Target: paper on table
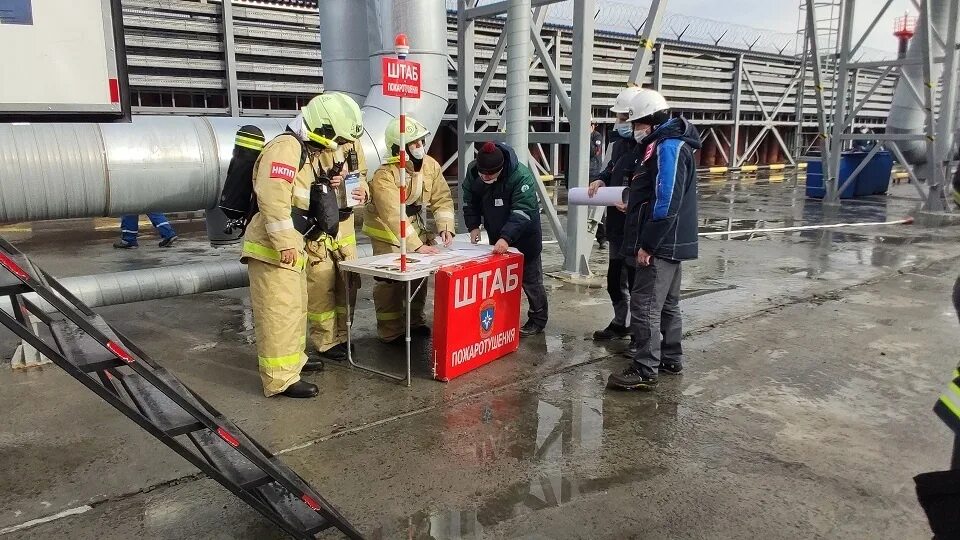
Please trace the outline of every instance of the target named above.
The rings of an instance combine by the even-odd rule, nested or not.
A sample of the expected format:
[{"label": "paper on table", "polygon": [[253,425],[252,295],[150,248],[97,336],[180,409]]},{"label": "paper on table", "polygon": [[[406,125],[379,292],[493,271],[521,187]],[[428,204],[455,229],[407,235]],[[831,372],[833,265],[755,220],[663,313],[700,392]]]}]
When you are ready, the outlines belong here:
[{"label": "paper on table", "polygon": [[601,187],[592,198],[588,196],[588,188],[571,188],[568,192],[568,205],[574,205],[597,206],[614,206],[618,204],[622,204],[626,202],[626,187]]}]

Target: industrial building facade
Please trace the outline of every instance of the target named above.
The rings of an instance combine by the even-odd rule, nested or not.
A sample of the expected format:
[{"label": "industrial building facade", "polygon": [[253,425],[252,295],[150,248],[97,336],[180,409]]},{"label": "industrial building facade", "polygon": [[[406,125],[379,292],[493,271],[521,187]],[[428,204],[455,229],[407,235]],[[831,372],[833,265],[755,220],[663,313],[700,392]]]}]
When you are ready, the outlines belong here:
[{"label": "industrial building facade", "polygon": [[[287,116],[323,89],[323,61],[318,9],[315,1],[233,1],[227,17],[219,0],[122,0],[133,114]],[[789,163],[810,150],[817,134],[813,77],[798,57],[660,39],[655,45],[655,57],[644,83],[661,91],[674,108],[702,127],[705,148],[699,153],[701,166],[737,166],[743,164]],[[612,121],[608,109],[627,78],[639,42],[636,36],[600,31],[596,35],[593,69],[593,114],[602,124]],[[447,166],[456,149],[456,13],[449,11],[447,28],[449,52],[449,105],[431,153]],[[547,74],[538,62],[530,64],[530,108],[532,129],[550,131],[567,129],[559,105],[551,95]],[[560,68],[562,81],[569,85],[572,50],[572,30],[564,26],[545,24],[540,34]],[[855,127],[883,128],[896,80],[890,75],[858,113]],[[478,24],[475,80],[482,79],[503,26],[503,19],[490,19]],[[506,63],[500,63],[487,98],[489,109],[478,117],[491,131],[498,128],[497,106],[504,100],[506,81]],[[865,95],[880,75],[880,71],[861,70],[853,80],[860,95]],[[735,127],[739,129],[737,158],[729,151]],[[799,90],[804,94],[802,106],[796,102]],[[235,82],[229,75],[231,63],[236,74]],[[549,148],[540,155],[548,162]],[[762,133],[763,141],[754,141]]]}]

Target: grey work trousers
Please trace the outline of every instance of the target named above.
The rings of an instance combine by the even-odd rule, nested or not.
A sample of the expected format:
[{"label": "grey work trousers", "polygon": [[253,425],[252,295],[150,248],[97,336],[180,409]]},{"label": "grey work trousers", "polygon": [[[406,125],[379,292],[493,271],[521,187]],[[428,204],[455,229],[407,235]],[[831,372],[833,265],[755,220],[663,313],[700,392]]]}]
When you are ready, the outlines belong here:
[{"label": "grey work trousers", "polygon": [[622,240],[618,238],[609,238],[609,257],[607,275],[607,291],[612,303],[614,314],[613,323],[620,326],[629,326],[629,310],[632,282],[633,270],[627,266],[621,253],[622,245]]},{"label": "grey work trousers", "polygon": [[528,300],[529,309],[528,314],[529,321],[535,324],[540,328],[545,328],[548,320],[548,300],[543,281],[542,259],[540,254],[533,256],[524,256],[524,262],[522,288]]},{"label": "grey work trousers", "polygon": [[631,316],[631,331],[639,349],[633,359],[635,367],[645,376],[657,376],[660,363],[683,363],[682,337],[682,323],[679,305],[681,286],[681,263],[654,257],[650,266],[636,268],[633,281],[630,306]]}]

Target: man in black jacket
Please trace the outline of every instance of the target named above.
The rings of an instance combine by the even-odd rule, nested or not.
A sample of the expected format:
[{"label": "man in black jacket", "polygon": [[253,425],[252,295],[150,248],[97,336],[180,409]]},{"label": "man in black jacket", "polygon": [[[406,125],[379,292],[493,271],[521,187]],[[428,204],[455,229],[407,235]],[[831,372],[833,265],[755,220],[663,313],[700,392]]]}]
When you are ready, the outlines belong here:
[{"label": "man in black jacket", "polygon": [[668,104],[658,92],[643,89],[633,100],[631,116],[635,137],[641,147],[650,147],[638,165],[631,182],[623,248],[625,260],[636,268],[631,296],[631,326],[638,348],[629,367],[621,373],[610,375],[609,384],[613,388],[651,390],[657,385],[659,371],[677,375],[683,370],[682,329],[679,301],[681,278],[681,261],[698,258],[698,246],[696,150],[700,148],[699,134],[695,127],[682,117],[671,119]]},{"label": "man in black jacket", "polygon": [[[633,273],[632,268],[625,266],[622,251],[626,204],[607,209],[606,222],[606,238],[610,244],[607,274],[607,291],[612,303],[614,314],[612,321],[603,329],[593,332],[593,340],[604,341],[623,338],[630,335],[628,322],[630,293]],[[611,158],[607,165],[590,185],[589,194],[592,197],[600,187],[624,187],[628,186],[640,156],[631,123],[628,121],[630,101],[637,93],[640,88],[632,87],[620,92],[611,111],[617,115],[617,121],[614,126]],[[635,346],[632,341],[628,351]]]},{"label": "man in black jacket", "polygon": [[542,333],[547,323],[548,315],[547,295],[544,287],[541,257],[542,245],[542,235],[535,179],[530,169],[519,161],[515,152],[507,144],[487,142],[482,147],[475,162],[468,167],[467,175],[462,184],[465,223],[470,233],[471,243],[478,243],[480,238],[480,225],[484,226],[495,253],[505,253],[509,247],[516,247],[524,256],[524,262],[522,286],[529,303],[528,320],[520,329],[520,335],[524,337]]}]

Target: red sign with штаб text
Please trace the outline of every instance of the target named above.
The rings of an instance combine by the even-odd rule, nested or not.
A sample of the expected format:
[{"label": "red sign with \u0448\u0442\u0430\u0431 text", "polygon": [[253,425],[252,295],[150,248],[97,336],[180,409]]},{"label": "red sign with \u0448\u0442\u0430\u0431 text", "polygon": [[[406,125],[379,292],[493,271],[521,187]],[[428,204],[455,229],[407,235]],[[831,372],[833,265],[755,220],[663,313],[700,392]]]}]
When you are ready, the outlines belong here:
[{"label": "red sign with \u0448\u0442\u0430\u0431 text", "polygon": [[384,57],[382,63],[383,95],[401,98],[421,98],[421,65],[416,62]]},{"label": "red sign with \u0448\u0442\u0430\u0431 text", "polygon": [[517,350],[519,343],[519,328],[523,258],[520,253],[509,253],[502,255],[494,255],[440,268],[435,279],[434,329],[433,347],[434,377],[442,381],[447,381]]}]

